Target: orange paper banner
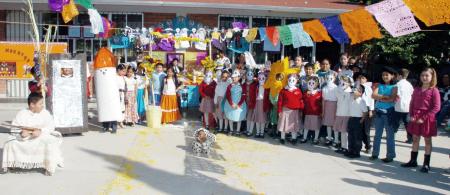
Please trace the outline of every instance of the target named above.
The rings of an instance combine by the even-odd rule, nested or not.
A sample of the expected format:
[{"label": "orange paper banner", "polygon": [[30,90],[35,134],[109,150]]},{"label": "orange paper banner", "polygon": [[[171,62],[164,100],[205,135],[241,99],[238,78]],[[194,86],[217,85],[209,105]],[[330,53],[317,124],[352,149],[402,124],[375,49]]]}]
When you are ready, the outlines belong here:
[{"label": "orange paper banner", "polygon": [[321,23],[318,19],[314,19],[316,20],[307,21],[302,23],[304,31],[311,36],[315,43],[316,42],[324,42],[322,41],[332,42],[332,40],[328,33],[326,29]]},{"label": "orange paper banner", "polygon": [[409,7],[416,17],[426,24],[426,26],[431,26],[445,23],[450,24],[450,0],[403,0],[405,4]]},{"label": "orange paper banner", "polygon": [[339,15],[343,28],[348,35],[351,40],[351,44],[356,44],[375,38],[380,38],[383,36],[379,30],[378,26],[376,22],[370,13],[364,9],[358,9]]}]

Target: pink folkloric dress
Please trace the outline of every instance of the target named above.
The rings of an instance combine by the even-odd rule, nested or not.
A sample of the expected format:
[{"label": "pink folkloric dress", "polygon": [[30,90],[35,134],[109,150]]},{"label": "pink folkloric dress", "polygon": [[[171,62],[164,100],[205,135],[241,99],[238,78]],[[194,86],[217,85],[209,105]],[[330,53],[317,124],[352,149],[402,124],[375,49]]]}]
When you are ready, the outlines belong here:
[{"label": "pink folkloric dress", "polygon": [[[415,121],[410,121],[407,127],[407,131],[412,134],[417,136],[430,137],[437,135],[437,125],[436,121],[435,116],[439,111],[441,102],[440,101],[440,95],[438,89],[435,87],[423,90],[423,89],[419,87],[414,89],[410,106],[410,115],[411,119],[415,119]],[[415,122],[420,119],[424,122],[421,124]]]}]

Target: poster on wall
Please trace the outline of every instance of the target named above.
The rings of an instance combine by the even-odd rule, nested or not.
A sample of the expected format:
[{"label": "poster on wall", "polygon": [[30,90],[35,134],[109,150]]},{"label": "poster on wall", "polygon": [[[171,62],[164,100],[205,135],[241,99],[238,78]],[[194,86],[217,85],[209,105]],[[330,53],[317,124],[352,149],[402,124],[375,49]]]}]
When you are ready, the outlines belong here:
[{"label": "poster on wall", "polygon": [[[30,42],[0,42],[0,79],[28,79],[32,77],[30,73],[31,68],[34,66],[33,57],[35,48],[34,43]],[[51,54],[62,54],[67,53],[67,43],[49,43],[49,50]],[[45,50],[45,44],[41,44],[41,50]]]},{"label": "poster on wall", "polygon": [[52,90],[51,95],[47,100],[47,108],[53,113],[55,124],[56,131],[57,130],[64,134],[73,133],[81,133],[87,131],[87,110],[86,87],[86,58],[84,54],[79,54],[76,58],[72,58],[67,54],[52,54],[50,57],[50,64],[47,68],[50,86]]}]

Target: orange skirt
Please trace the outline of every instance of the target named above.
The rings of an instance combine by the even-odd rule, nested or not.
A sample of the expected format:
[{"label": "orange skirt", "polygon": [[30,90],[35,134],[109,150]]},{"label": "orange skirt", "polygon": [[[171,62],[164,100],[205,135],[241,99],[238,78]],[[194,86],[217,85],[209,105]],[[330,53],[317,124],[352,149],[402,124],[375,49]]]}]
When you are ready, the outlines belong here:
[{"label": "orange skirt", "polygon": [[161,120],[163,124],[168,123],[170,123],[181,119],[181,115],[178,108],[177,97],[176,95],[162,95],[161,104],[162,115],[162,119]]}]

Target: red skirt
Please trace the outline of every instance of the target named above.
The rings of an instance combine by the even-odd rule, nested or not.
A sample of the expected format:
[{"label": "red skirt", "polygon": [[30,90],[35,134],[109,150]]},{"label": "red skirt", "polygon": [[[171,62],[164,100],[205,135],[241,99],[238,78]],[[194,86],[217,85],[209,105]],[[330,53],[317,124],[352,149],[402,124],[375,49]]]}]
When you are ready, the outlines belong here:
[{"label": "red skirt", "polygon": [[[435,116],[431,116],[426,118],[422,124],[417,123],[412,121],[409,122],[407,126],[407,131],[413,135],[425,137],[432,137],[437,136],[437,123],[435,119]],[[418,114],[413,114],[412,118],[418,118],[413,116]]]}]

